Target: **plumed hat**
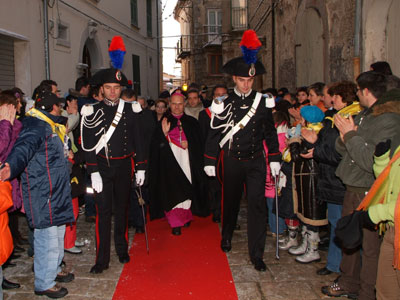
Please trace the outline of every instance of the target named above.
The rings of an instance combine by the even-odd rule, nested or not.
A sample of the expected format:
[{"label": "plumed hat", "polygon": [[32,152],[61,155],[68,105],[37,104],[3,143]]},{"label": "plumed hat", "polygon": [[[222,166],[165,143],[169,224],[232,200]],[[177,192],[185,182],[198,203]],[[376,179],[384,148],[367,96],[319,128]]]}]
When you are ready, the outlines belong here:
[{"label": "plumed hat", "polygon": [[222,69],[223,72],[232,75],[243,77],[253,77],[257,75],[264,74],[266,71],[263,65],[257,58],[257,54],[261,46],[261,43],[258,38],[254,30],[246,30],[243,35],[240,45],[243,55],[243,56],[232,59],[225,64]]},{"label": "plumed hat", "polygon": [[120,70],[123,64],[124,56],[126,52],[125,46],[121,37],[119,36],[114,36],[110,44],[109,49],[109,55],[112,63],[112,67],[107,69],[103,69],[97,72],[90,80],[90,85],[102,85],[105,83],[118,83],[123,86],[128,86],[128,81],[125,75]]},{"label": "plumed hat", "polygon": [[316,106],[305,106],[301,108],[300,113],[301,115],[307,122],[312,123],[317,123],[321,122],[324,118],[325,116],[321,109]]}]

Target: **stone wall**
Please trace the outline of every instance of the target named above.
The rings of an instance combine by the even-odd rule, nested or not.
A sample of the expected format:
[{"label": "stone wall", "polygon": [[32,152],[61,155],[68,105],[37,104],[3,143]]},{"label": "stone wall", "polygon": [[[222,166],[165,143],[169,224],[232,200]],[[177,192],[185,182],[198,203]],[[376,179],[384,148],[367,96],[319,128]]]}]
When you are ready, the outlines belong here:
[{"label": "stone wall", "polygon": [[[328,0],[324,1],[316,0],[279,0],[275,10],[275,53],[274,57],[275,65],[275,70],[272,70],[272,60],[273,60],[271,48],[272,44],[272,13],[265,19],[261,28],[257,21],[264,16],[262,14],[276,1],[266,1],[258,8],[258,1],[249,1],[249,15],[255,17],[250,23],[250,28],[256,28],[259,37],[265,36],[266,43],[264,50],[260,51],[260,55],[267,70],[267,74],[263,76],[263,82],[264,88],[269,87],[275,82],[275,88],[286,86],[293,92],[296,86],[296,63],[296,30],[299,21],[299,17],[307,8],[314,8],[320,17],[323,28],[323,77],[320,81],[330,82],[353,78],[354,32],[355,4],[355,0],[344,1],[338,0]],[[254,13],[255,9],[259,10]]]}]

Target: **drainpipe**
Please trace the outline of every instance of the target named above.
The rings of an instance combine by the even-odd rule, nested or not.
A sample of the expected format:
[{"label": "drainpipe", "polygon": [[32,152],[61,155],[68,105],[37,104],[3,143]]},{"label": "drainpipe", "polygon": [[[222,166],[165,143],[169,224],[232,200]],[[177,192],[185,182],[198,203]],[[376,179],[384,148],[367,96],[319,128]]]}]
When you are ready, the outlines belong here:
[{"label": "drainpipe", "polygon": [[360,44],[361,26],[361,14],[362,0],[356,0],[355,17],[355,23],[354,44],[354,48],[353,67],[354,79],[356,79],[358,75],[359,75],[361,71],[360,62],[360,48],[361,48]]},{"label": "drainpipe", "polygon": [[158,85],[158,89],[157,98],[160,93],[161,88],[162,90],[162,83],[160,79],[160,48],[159,27],[162,23],[158,21],[162,19],[160,18],[159,17],[159,5],[160,5],[158,1],[156,1],[156,10],[157,28],[157,71]]},{"label": "drainpipe", "polygon": [[48,30],[48,17],[47,4],[47,0],[43,0],[43,11],[44,21],[43,19],[44,25],[44,45],[45,65],[45,74],[46,80],[49,80],[50,78],[50,72],[49,53],[49,49]]}]

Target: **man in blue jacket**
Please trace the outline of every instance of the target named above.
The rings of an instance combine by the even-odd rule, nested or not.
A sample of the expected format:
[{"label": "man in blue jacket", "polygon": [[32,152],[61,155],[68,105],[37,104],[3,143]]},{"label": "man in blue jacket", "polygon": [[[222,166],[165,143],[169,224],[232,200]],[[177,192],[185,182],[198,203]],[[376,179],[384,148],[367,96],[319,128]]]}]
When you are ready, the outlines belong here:
[{"label": "man in blue jacket", "polygon": [[29,224],[34,230],[34,249],[35,295],[45,295],[51,298],[61,298],[68,294],[67,289],[56,284],[56,282],[69,282],[74,279],[74,275],[61,270],[60,265],[64,255],[64,244],[65,224],[74,221],[72,205],[67,157],[68,153],[68,140],[65,127],[67,118],[61,116],[61,110],[64,100],[51,92],[41,92],[36,100],[35,107],[29,111],[23,121],[23,128],[13,148],[0,172],[0,180],[12,179],[21,174],[22,193],[26,214]]}]

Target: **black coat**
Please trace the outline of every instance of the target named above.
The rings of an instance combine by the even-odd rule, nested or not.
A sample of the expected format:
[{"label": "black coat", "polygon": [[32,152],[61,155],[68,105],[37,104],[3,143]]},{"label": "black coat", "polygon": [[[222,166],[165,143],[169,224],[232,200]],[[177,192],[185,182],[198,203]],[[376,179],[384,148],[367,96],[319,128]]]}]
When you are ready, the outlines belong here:
[{"label": "black coat", "polygon": [[[150,217],[153,219],[164,217],[164,212],[169,211],[178,204],[188,199],[192,200],[191,210],[193,214],[200,216],[207,216],[209,213],[209,206],[207,194],[206,180],[206,176],[203,169],[203,144],[199,125],[196,119],[187,115],[183,115],[180,120],[188,142],[189,157],[192,181],[191,184],[176,160],[167,140],[162,130],[161,122],[158,123],[155,130],[151,141],[149,163],[149,181],[150,203]],[[170,131],[177,126],[177,119],[172,116],[168,116],[168,120],[171,124]]]},{"label": "black coat", "polygon": [[[225,143],[223,150],[230,155],[238,159],[250,159],[264,151],[263,142],[265,140],[269,150],[268,159],[271,162],[279,162],[281,158],[279,150],[279,145],[277,135],[272,116],[272,110],[266,107],[265,97],[262,97],[255,113],[246,126],[237,132],[232,139],[231,148],[229,149],[230,141]],[[256,96],[256,91],[252,91],[246,98],[243,94],[243,98],[234,92],[229,94],[228,98],[224,100],[224,104],[225,110],[218,116],[222,117],[230,116],[231,120],[235,125],[240,122],[243,118],[250,110]],[[205,165],[210,166],[215,166],[220,148],[219,142],[230,130],[224,133],[222,128],[217,129],[211,129],[208,134],[205,146]],[[218,118],[214,118],[214,126],[228,123],[228,117],[224,120],[218,120]]]},{"label": "black coat", "polygon": [[[96,154],[95,150],[89,151],[85,151],[85,157],[88,173],[98,172],[98,162],[100,161],[104,164],[110,164],[111,166],[117,164],[123,159],[130,157],[134,157],[135,161],[135,169],[140,170],[145,170],[146,166],[146,158],[144,137],[144,133],[141,129],[143,121],[139,113],[134,113],[130,103],[125,103],[121,118],[113,134],[107,143],[107,155],[105,146]],[[117,111],[118,105],[114,106],[108,106],[104,101],[93,105],[93,112],[92,114],[82,118],[81,122],[87,121],[93,125],[89,128],[84,126],[81,140],[85,149],[91,149],[97,144],[103,132],[107,132],[112,123]],[[106,161],[108,156],[109,162]]]},{"label": "black coat", "polygon": [[[345,187],[341,180],[335,174],[336,169],[341,159],[340,155],[335,148],[335,142],[340,133],[334,125],[332,128],[332,121],[325,118],[323,122],[324,126],[318,134],[318,139],[314,146],[314,158],[318,164],[319,168],[319,172],[317,188],[318,199],[329,203],[338,204],[343,204],[344,195],[345,191]],[[325,116],[331,117],[334,115],[335,111],[327,111]]]}]

